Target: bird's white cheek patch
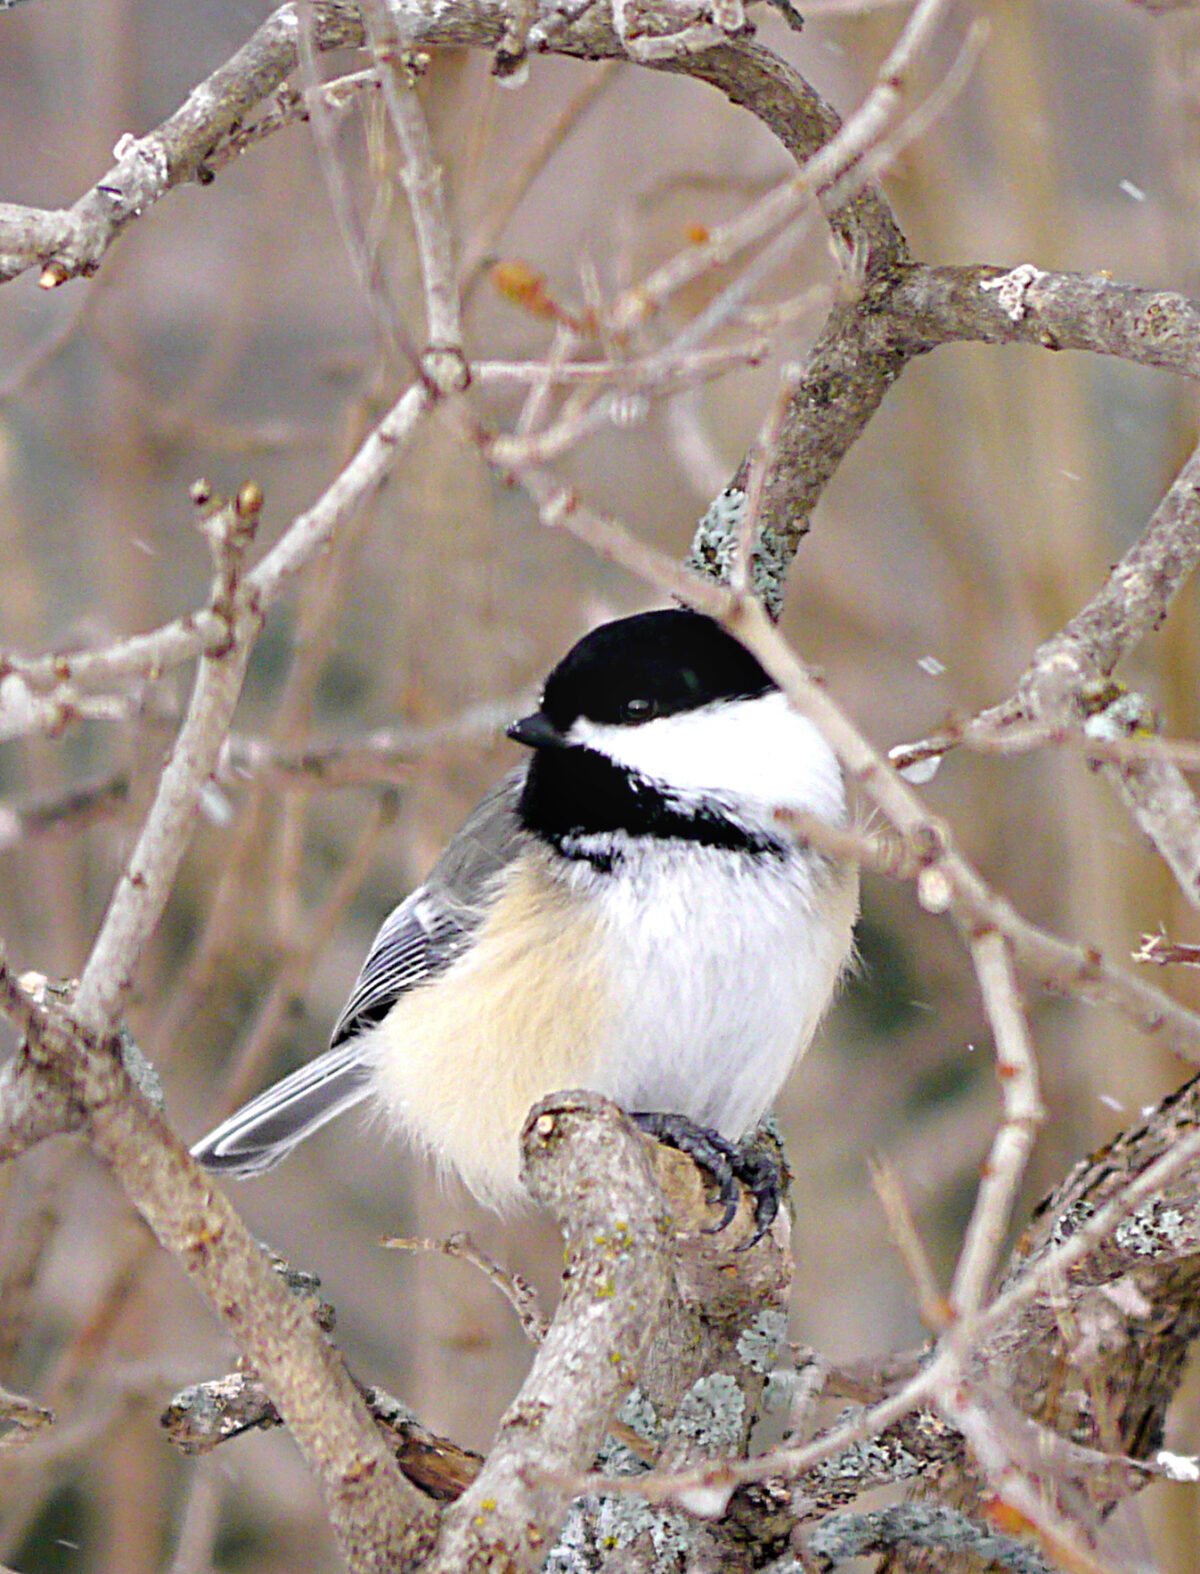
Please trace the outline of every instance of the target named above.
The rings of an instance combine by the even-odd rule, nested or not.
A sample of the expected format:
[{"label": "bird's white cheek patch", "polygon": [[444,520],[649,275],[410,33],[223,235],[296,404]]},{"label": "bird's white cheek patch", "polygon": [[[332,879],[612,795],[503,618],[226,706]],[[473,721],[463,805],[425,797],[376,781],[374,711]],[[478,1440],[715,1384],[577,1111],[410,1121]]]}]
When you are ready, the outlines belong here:
[{"label": "bird's white cheek patch", "polygon": [[683,796],[707,794],[766,808],[780,806],[809,810],[835,823],[844,819],[844,795],[837,759],[816,726],[791,708],[781,692],[775,691],[753,698],[720,703],[626,727],[578,718],[567,736]]}]

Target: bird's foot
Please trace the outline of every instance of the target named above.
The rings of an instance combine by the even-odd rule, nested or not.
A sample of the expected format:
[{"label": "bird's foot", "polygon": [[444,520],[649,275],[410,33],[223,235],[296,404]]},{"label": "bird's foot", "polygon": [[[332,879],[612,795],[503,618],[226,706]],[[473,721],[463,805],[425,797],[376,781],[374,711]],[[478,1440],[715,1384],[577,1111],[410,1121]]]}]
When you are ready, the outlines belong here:
[{"label": "bird's foot", "polygon": [[761,1127],[736,1144],[709,1128],[697,1124],[684,1115],[659,1112],[634,1112],[630,1117],[643,1132],[682,1153],[709,1173],[715,1183],[723,1217],[709,1229],[712,1234],[727,1228],[735,1216],[740,1198],[739,1182],[754,1199],[754,1234],[737,1249],[750,1250],[768,1231],[778,1213],[789,1177],[781,1148],[770,1132]]}]

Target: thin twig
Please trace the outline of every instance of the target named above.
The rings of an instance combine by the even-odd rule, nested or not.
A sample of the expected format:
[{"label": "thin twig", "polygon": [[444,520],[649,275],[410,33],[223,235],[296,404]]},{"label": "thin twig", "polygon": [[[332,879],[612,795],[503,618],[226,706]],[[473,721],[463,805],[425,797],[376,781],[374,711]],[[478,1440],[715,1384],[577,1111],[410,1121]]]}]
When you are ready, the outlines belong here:
[{"label": "thin twig", "polygon": [[[653,388],[667,381],[671,391],[678,387],[690,387],[734,369],[758,365],[770,354],[771,344],[766,336],[757,336],[740,344],[682,353],[671,347],[627,360],[581,361],[565,362],[553,355],[539,362],[477,362],[472,367],[473,380],[482,385],[512,381],[553,386],[577,383],[610,383],[623,390]],[[532,430],[537,424],[536,418],[517,422],[518,430]]]},{"label": "thin twig", "polygon": [[224,1489],[223,1478],[210,1461],[201,1460],[192,1466],[174,1550],[167,1574],[206,1574],[212,1569]]},{"label": "thin twig", "polygon": [[1163,935],[1143,935],[1139,948],[1132,956],[1131,960],[1159,965],[1181,965],[1200,968],[1200,945],[1167,941]]},{"label": "thin twig", "polygon": [[389,1237],[382,1242],[385,1248],[413,1252],[432,1252],[465,1262],[477,1268],[511,1306],[525,1335],[535,1344],[541,1344],[551,1323],[539,1304],[536,1290],[519,1275],[505,1269],[485,1252],[463,1231],[444,1239]]},{"label": "thin twig", "polygon": [[336,145],[336,127],[324,97],[317,67],[316,20],[319,10],[313,0],[296,0],[298,24],[297,55],[303,82],[304,99],[313,135],[314,149],[346,253],[382,343],[393,355],[407,362],[412,374],[420,371],[419,353],[396,310],[393,300],[381,279],[377,252],[368,239],[357,214],[346,173]]},{"label": "thin twig", "polygon": [[978,935],[970,945],[985,1010],[994,1035],[998,1075],[1005,1115],[992,1143],[948,1298],[955,1316],[968,1319],[978,1311],[996,1269],[1037,1130],[1047,1117],[1039,1093],[1036,1059],[1019,997],[1008,941],[997,930]]},{"label": "thin twig", "polygon": [[[516,440],[528,439],[538,432],[550,403],[557,372],[567,364],[583,340],[583,335],[575,328],[561,322],[556,325],[551,344],[545,356],[542,374],[533,379],[514,426],[513,435]],[[567,418],[578,421],[578,406],[573,406],[566,413]]]},{"label": "thin twig", "polygon": [[[490,439],[489,452],[493,461],[509,471],[526,465],[545,464],[559,458],[591,434],[626,419],[631,402],[606,391],[593,396],[579,388],[564,402],[560,415],[551,425],[539,426],[555,376],[550,374],[531,389],[517,426],[530,428],[511,435],[502,434]],[[721,374],[731,361],[754,365],[764,358],[757,346],[748,353],[739,349],[731,358],[724,351],[713,354],[674,348],[666,355],[656,357],[644,376],[634,376],[631,384],[649,399],[666,400],[679,390],[702,384]],[[635,416],[640,415],[640,398],[633,406]]]},{"label": "thin twig", "polygon": [[578,88],[561,111],[540,135],[520,166],[512,175],[508,185],[474,233],[463,246],[460,270],[462,299],[470,300],[495,247],[513,215],[559,149],[617,77],[620,67],[617,61],[608,61],[598,66],[591,77]]},{"label": "thin twig", "polygon": [[894,45],[879,67],[867,96],[839,130],[807,163],[797,178],[803,185],[822,193],[836,205],[846,201],[849,192],[837,193],[836,185],[856,163],[880,142],[901,108],[912,68],[932,46],[934,36],[950,6],[950,0],[917,0]]},{"label": "thin twig", "polygon": [[[1069,1519],[1053,1500],[1055,1483],[1044,1468],[1037,1472],[1032,1460],[1021,1460],[1001,1424],[1002,1408],[995,1394],[984,1394],[963,1380],[963,1374],[951,1365],[940,1375],[931,1396],[944,1415],[963,1433],[997,1500],[1016,1516],[1023,1529],[1033,1532],[1046,1555],[1059,1567],[1077,1574],[1151,1574],[1124,1561],[1118,1563],[1097,1552],[1091,1519],[1077,1493],[1070,1493],[1072,1513]],[[1032,1430],[1034,1425],[1021,1416],[1020,1421]]]},{"label": "thin twig", "polygon": [[1124,1183],[1114,1196],[1094,1213],[1073,1224],[1072,1232],[1066,1240],[1050,1249],[977,1315],[970,1327],[971,1339],[979,1344],[1039,1297],[1055,1290],[1072,1268],[1083,1261],[1144,1205],[1162,1199],[1171,1184],[1200,1160],[1200,1130],[1176,1137],[1171,1147],[1139,1174]]},{"label": "thin twig", "polygon": [[114,1026],[146,944],[157,925],[188,843],[201,792],[214,772],[222,743],[236,708],[250,653],[262,617],[253,600],[242,593],[240,556],[257,525],[261,496],[247,492],[247,504],[235,503],[210,520],[218,559],[212,613],[226,628],[227,645],[201,658],[189,706],[137,843],[113,895],[81,977],[73,1008],[78,1021],[93,1032],[106,1033]]},{"label": "thin twig", "polygon": [[734,558],[729,578],[730,587],[736,596],[753,592],[751,566],[758,532],[766,477],[776,462],[778,445],[789,402],[794,392],[795,376],[793,371],[785,369],[751,452],[744,500],[739,520]]},{"label": "thin twig", "polygon": [[[980,18],[972,24],[948,71],[940,78],[934,91],[887,136],[882,133],[893,113],[889,83],[900,83],[915,54],[928,47],[929,35],[923,30],[936,20],[930,16],[899,53],[883,64],[873,93],[844,128],[847,151],[862,143],[861,155],[846,151],[843,167],[819,188],[823,208],[842,208],[869,184],[884,175],[910,146],[928,135],[966,88],[991,33],[988,23]],[[735,316],[753,290],[780,268],[808,234],[813,214],[810,209],[774,236],[734,282],[719,292],[673,341],[673,349],[692,349]],[[797,180],[821,176],[823,148],[803,169]],[[855,274],[867,266],[868,258],[851,258]],[[763,211],[776,211],[770,197]],[[889,66],[899,74],[888,79]],[[859,114],[866,116],[862,128],[858,124]]]},{"label": "thin twig", "polygon": [[912,1280],[923,1321],[931,1330],[940,1331],[950,1321],[950,1308],[945,1294],[941,1291],[895,1170],[886,1160],[878,1157],[870,1161],[870,1172],[873,1186],[882,1208],[894,1241]]},{"label": "thin twig", "polygon": [[443,395],[466,387],[468,372],[462,337],[460,305],[442,171],[436,159],[429,128],[410,76],[411,63],[405,59],[403,36],[397,34],[401,11],[388,0],[373,0],[364,8],[376,58],[382,71],[385,99],[402,154],[401,179],[408,201],[418,253],[426,312],[427,336],[421,359],[422,372]]},{"label": "thin twig", "polygon": [[425,726],[401,725],[378,729],[358,738],[328,741],[316,740],[284,746],[263,738],[233,733],[225,741],[217,778],[232,785],[250,779],[264,778],[298,788],[319,789],[375,788],[410,781],[415,765],[472,750],[478,751],[501,740],[507,725],[527,707],[532,695],[525,693],[501,699],[483,701],[446,720]]},{"label": "thin twig", "polygon": [[[924,138],[943,118],[968,85],[990,36],[990,23],[978,17],[968,28],[964,39],[949,68],[940,77],[933,91],[888,135],[882,135],[868,145],[861,159],[833,182],[824,193],[826,203],[839,204],[845,201],[867,181],[872,181],[887,173],[907,149]],[[914,47],[923,50],[928,41],[921,37]]]},{"label": "thin twig", "polygon": [[721,617],[729,606],[729,593],[708,578],[682,567],[673,559],[642,542],[618,520],[594,512],[582,504],[574,492],[531,465],[510,466],[505,458],[494,450],[487,455],[502,473],[510,475],[527,491],[537,507],[542,523],[549,528],[562,528],[591,547],[600,557],[615,561],[660,590],[711,616]]},{"label": "thin twig", "polygon": [[843,125],[803,162],[797,173],[732,222],[715,231],[706,242],[680,253],[626,293],[609,318],[616,331],[626,331],[667,298],[713,267],[727,263],[734,255],[776,234],[796,216],[807,197],[814,194],[834,207],[844,207],[853,191],[862,188],[863,180],[843,186],[832,196],[835,186],[885,133],[902,102],[905,83],[914,63],[928,48],[950,0],[923,0],[914,8],[894,46],[881,65],[868,94]]}]

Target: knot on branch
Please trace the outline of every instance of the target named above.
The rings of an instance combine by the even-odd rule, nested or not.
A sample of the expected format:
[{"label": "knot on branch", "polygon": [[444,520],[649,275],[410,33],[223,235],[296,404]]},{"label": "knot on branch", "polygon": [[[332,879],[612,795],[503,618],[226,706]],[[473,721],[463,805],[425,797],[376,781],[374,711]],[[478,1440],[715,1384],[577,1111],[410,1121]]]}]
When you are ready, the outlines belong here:
[{"label": "knot on branch", "polygon": [[592,1092],[577,1090],[552,1095],[533,1106],[522,1133],[522,1178],[533,1199],[548,1209],[563,1227],[569,1241],[605,1232],[613,1242],[665,1240],[669,1225],[668,1209],[658,1186],[648,1144],[616,1104]]},{"label": "knot on branch", "polygon": [[420,368],[422,378],[428,389],[439,398],[465,390],[471,382],[470,370],[461,346],[430,344],[421,355]]}]

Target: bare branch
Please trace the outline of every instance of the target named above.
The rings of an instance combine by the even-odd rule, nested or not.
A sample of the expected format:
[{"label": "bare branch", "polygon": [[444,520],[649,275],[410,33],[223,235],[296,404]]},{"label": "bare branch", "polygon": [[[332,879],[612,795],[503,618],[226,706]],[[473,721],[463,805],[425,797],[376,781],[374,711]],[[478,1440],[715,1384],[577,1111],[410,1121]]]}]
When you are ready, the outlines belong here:
[{"label": "bare branch", "polygon": [[261,776],[294,786],[331,789],[384,786],[408,780],[415,764],[498,742],[508,724],[525,709],[531,697],[527,692],[506,699],[486,700],[445,721],[423,726],[396,726],[378,729],[358,739],[313,742],[285,748],[261,738],[233,734],[227,739],[219,768],[219,779],[232,783]]},{"label": "bare branch", "polygon": [[[939,269],[916,265],[872,176],[961,86],[979,32],[907,120],[902,110],[946,0],[919,0],[860,109],[842,126],[805,81],[750,38],[742,0],[631,0],[569,11],[546,0],[455,0],[405,13],[394,39],[375,0],[373,43],[397,72],[418,69],[414,51],[438,44],[485,44],[508,72],[539,48],[595,59],[630,58],[711,83],[777,133],[801,170],[765,202],[606,307],[596,280],[584,279],[583,307],[550,314],[560,330],[548,365],[481,367],[478,382],[532,385],[515,433],[485,433],[462,398],[451,400],[452,429],[533,498],[540,517],[741,633],[798,706],[816,719],[885,823],[878,835],[800,826],[816,848],[911,879],[926,910],[952,916],[970,946],[997,1045],[1005,1107],[953,1286],[949,1322],[902,1204],[891,1207],[938,1340],[924,1361],[908,1362],[865,1413],[759,1460],[741,1458],[757,1390],[703,1316],[743,1317],[752,1290],[770,1307],[757,1349],[773,1348],[780,1327],[781,1239],[733,1263],[727,1241],[670,1237],[704,1216],[703,1197],[680,1204],[655,1157],[607,1106],[567,1096],[540,1110],[527,1136],[531,1183],[566,1221],[571,1255],[567,1295],[482,1475],[448,1514],[431,1562],[455,1572],[473,1561],[533,1569],[579,1486],[649,1498],[665,1516],[627,1546],[626,1568],[650,1567],[644,1537],[683,1523],[690,1567],[713,1568],[757,1514],[793,1524],[862,1486],[932,1460],[969,1503],[990,1487],[1022,1511],[1048,1551],[1095,1569],[1109,1553],[1095,1514],[1144,1479],[1122,1450],[1151,1445],[1195,1325],[1200,1256],[1194,1090],[1085,1169],[1030,1234],[1007,1291],[986,1302],[1041,1108],[1016,968],[1068,993],[1111,1001],[1140,1024],[1196,1048],[1200,1018],[1093,952],[1031,926],[981,878],[937,819],[797,663],[747,598],[752,538],[762,537],[775,602],[812,504],[909,359],[956,338],[1083,348],[1197,375],[1199,310],[1180,298],[1022,268]],[[355,746],[296,747],[308,725],[222,746],[256,623],[388,472],[394,450],[466,375],[450,236],[431,140],[407,75],[384,82],[404,161],[423,272],[429,343],[422,374],[335,483],[250,573],[223,557],[210,607],[110,649],[0,666],[1,725],[33,732],[64,726],[85,711],[119,721],[131,709],[122,686],[200,656],[190,710],[137,851],[105,922],[71,1017],[31,1000],[1,968],[0,987],[30,1038],[0,1096],[12,1142],[81,1124],[164,1242],[176,1250],[263,1371],[242,1376],[222,1422],[275,1416],[268,1386],[329,1491],[343,1544],[354,1569],[410,1562],[433,1549],[434,1516],[391,1465],[402,1432],[383,1401],[365,1407],[309,1319],[292,1326],[257,1282],[262,1262],[130,1082],[131,1069],[107,1037],[182,855],[198,793],[214,769],[307,785],[391,778],[424,742],[404,728]],[[760,341],[697,351],[694,346],[735,314],[820,210],[839,245],[839,279],[815,351],[768,421],[752,474],[743,468],[699,534],[695,561],[722,573],[735,562],[733,593],[671,565],[540,468],[627,409],[761,355]],[[982,748],[1069,737],[1106,764],[1193,899],[1200,869],[1200,814],[1169,756],[1138,735],[1094,736],[1112,664],[1155,628],[1200,553],[1193,458],[1140,543],[1097,598],[1040,650],[1013,700],[965,726]],[[159,131],[123,146],[113,178],[59,216],[0,208],[0,251],[15,270],[41,261],[46,285],[94,268],[134,211],[296,116],[300,99],[279,85],[298,57],[298,12],[283,7],[240,54]],[[584,1476],[618,1399],[636,1378],[659,1413],[633,1453],[660,1461],[653,1477]],[[968,1525],[918,1517],[865,1527],[868,1535],[1037,1565],[1036,1555]],[[665,349],[643,350],[658,327],[648,317],[686,282],[733,254],[743,259],[732,282],[703,280],[715,298]],[[728,1378],[745,1404],[736,1426],[688,1431]],[[361,45],[357,7],[301,4],[316,28]],[[307,798],[293,792],[284,813],[278,862],[295,871]],[[264,1043],[293,973],[283,968],[250,1043]],[[315,120],[338,113],[305,56]],[[210,103],[219,85],[242,97],[238,116]],[[312,596],[307,630],[327,618],[331,601]],[[330,899],[342,900],[359,870],[356,856]],[[481,1261],[520,1308],[521,1287]]]},{"label": "bare branch", "polygon": [[[94,272],[114,239],[131,220],[146,211],[169,190],[185,181],[204,178],[205,159],[242,118],[280,84],[296,63],[296,17],[293,5],[283,5],[269,17],[242,49],[193,90],[183,105],[159,129],[140,139],[127,134],[114,149],[115,165],[69,210],[49,212],[0,204],[0,281],[11,279],[34,265],[42,265],[41,284],[53,288],[77,276]],[[333,48],[361,37],[353,8],[326,3],[321,10],[320,47]]]},{"label": "bare branch", "polygon": [[[753,448],[748,463],[745,497],[738,522],[733,561],[727,579],[732,592],[738,596],[753,592],[754,576],[752,569],[760,526],[760,520],[766,476],[774,466],[775,454],[796,377],[794,372],[785,372]],[[770,583],[763,587],[766,594],[770,594]]]},{"label": "bare branch", "polygon": [[257,526],[262,496],[249,487],[234,505],[220,510],[207,523],[214,536],[217,567],[211,615],[225,627],[225,645],[201,657],[189,707],[133,854],[116,888],[79,983],[72,1007],[78,1022],[100,1035],[112,1031],[146,944],[157,925],[187,847],[201,792],[215,769],[221,746],[239,700],[244,675],[261,617],[254,599],[241,594],[241,557]]},{"label": "bare branch", "polygon": [[257,1368],[307,1460],[322,1481],[348,1567],[358,1574],[393,1567],[392,1559],[410,1557],[427,1541],[430,1527],[420,1495],[402,1478],[337,1354],[305,1305],[285,1286],[226,1199],[128,1077],[114,1039],[94,1033],[62,1011],[37,1005],[0,961],[0,1008],[24,1030],[31,1067],[63,1089],[66,1099],[82,1112],[93,1147],[166,1250],[173,1254],[215,1308],[226,1329]]},{"label": "bare branch", "polygon": [[583,122],[589,111],[614,82],[618,67],[617,62],[608,62],[579,87],[562,111],[539,137],[522,165],[512,174],[507,188],[481,223],[476,233],[465,241],[461,266],[461,292],[464,300],[469,300],[502,233],[523,199],[575,127]]},{"label": "bare branch", "polygon": [[[544,1101],[531,1113],[523,1140],[525,1183],[537,1200],[552,1211],[564,1227],[568,1267],[563,1300],[520,1394],[507,1411],[485,1465],[473,1485],[446,1514],[429,1574],[450,1574],[503,1547],[514,1568],[538,1569],[545,1556],[545,1535],[565,1513],[570,1494],[558,1484],[563,1472],[585,1469],[593,1460],[611,1413],[634,1380],[661,1317],[670,1282],[667,1217],[646,1144],[616,1108],[592,1095],[576,1094]],[[569,1390],[571,1405],[560,1401]]]},{"label": "bare branch", "polygon": [[437,162],[430,132],[416,92],[411,56],[406,55],[402,8],[391,0],[371,0],[364,8],[373,51],[383,73],[384,96],[402,156],[401,179],[409,204],[423,282],[426,314],[426,343],[420,359],[421,372],[442,395],[465,389],[469,376],[463,344],[458,289],[442,171]]},{"label": "bare branch", "polygon": [[1026,343],[1052,350],[1081,350],[1194,376],[1200,375],[1200,304],[1176,293],[1114,282],[1104,276],[1052,272],[1025,264],[1009,271],[985,264],[955,266],[918,263],[900,272],[889,300],[896,328],[920,352],[963,340],[995,344]]},{"label": "bare branch", "polygon": [[913,1284],[923,1321],[928,1328],[939,1330],[946,1326],[950,1318],[950,1307],[946,1297],[939,1289],[936,1278],[894,1168],[882,1160],[876,1159],[870,1165],[872,1183],[887,1221],[891,1235],[903,1259]]},{"label": "bare branch", "polygon": [[475,1266],[499,1292],[513,1309],[527,1338],[534,1344],[543,1343],[550,1323],[539,1303],[535,1289],[518,1275],[506,1270],[486,1253],[463,1231],[443,1240],[415,1239],[399,1237],[388,1238],[382,1243],[389,1249],[438,1253]]},{"label": "bare branch", "polygon": [[972,956],[996,1046],[997,1070],[1004,1103],[1004,1119],[993,1141],[950,1291],[949,1303],[956,1316],[969,1319],[980,1307],[998,1263],[1020,1184],[1023,1180],[1037,1130],[1047,1117],[1039,1093],[1036,1059],[1019,996],[1008,943],[999,932],[981,933],[971,944]]}]

